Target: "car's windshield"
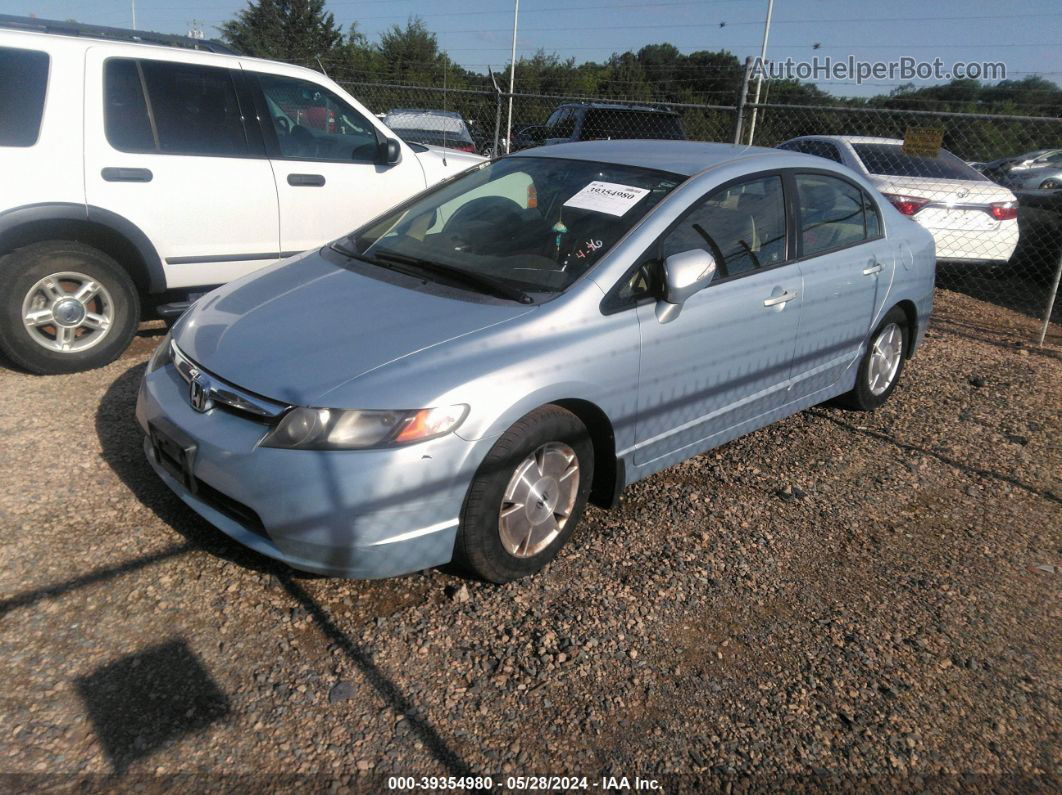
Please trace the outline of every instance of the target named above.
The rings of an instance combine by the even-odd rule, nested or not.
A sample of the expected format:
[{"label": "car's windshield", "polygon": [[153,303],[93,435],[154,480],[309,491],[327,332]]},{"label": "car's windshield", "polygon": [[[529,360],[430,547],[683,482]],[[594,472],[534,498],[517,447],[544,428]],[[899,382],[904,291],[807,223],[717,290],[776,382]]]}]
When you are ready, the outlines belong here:
[{"label": "car's windshield", "polygon": [[986,181],[986,177],[949,152],[942,149],[933,157],[916,156],[905,154],[900,144],[868,143],[856,143],[852,146],[869,173],[890,176]]},{"label": "car's windshield", "polygon": [[451,273],[458,271],[511,288],[532,293],[561,292],[603,257],[622,235],[683,180],[682,176],[643,168],[557,158],[513,156],[490,163],[394,211],[351,235],[342,245],[357,256],[382,264],[417,265],[427,270],[433,263]]}]

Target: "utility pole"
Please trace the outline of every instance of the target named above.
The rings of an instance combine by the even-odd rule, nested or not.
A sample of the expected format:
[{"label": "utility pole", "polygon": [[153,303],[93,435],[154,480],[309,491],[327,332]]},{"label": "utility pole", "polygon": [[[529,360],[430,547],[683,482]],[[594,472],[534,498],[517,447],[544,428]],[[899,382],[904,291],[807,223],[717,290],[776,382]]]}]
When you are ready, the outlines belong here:
[{"label": "utility pole", "polygon": [[137,29],[136,14],[136,5],[135,7],[136,0],[131,0],[132,29],[135,30]]},{"label": "utility pole", "polygon": [[757,104],[759,103],[763,79],[764,67],[774,0],[768,0],[768,5],[760,56],[759,66],[753,104],[752,114],[750,122],[750,128],[748,142],[750,146],[753,142],[758,112]]},{"label": "utility pole", "polygon": [[519,0],[515,0],[514,20],[510,72],[507,127],[506,140],[506,155],[511,151],[512,121],[512,112],[515,70],[515,61],[517,41],[518,18],[519,12]]}]

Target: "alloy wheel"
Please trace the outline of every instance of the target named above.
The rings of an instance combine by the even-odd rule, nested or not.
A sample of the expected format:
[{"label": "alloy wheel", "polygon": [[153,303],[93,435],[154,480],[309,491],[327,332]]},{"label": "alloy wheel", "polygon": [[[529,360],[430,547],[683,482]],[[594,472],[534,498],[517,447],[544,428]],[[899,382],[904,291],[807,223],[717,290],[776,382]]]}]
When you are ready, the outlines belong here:
[{"label": "alloy wheel", "polygon": [[903,354],[903,331],[897,323],[888,323],[871,342],[871,352],[867,375],[868,386],[872,394],[876,396],[883,394],[893,383],[898,372]]},{"label": "alloy wheel", "polygon": [[578,457],[570,446],[557,442],[550,442],[540,446],[517,466],[504,492],[499,513],[499,535],[503,547],[510,555],[523,558],[535,556],[545,550],[564,529],[573,510],[579,490],[580,471]]},{"label": "alloy wheel", "polygon": [[51,274],[39,280],[26,294],[22,308],[22,316],[28,335],[39,345],[50,350],[63,353],[79,352],[94,347],[106,337],[115,319],[115,304],[108,290],[97,280],[84,274],[69,271]]}]

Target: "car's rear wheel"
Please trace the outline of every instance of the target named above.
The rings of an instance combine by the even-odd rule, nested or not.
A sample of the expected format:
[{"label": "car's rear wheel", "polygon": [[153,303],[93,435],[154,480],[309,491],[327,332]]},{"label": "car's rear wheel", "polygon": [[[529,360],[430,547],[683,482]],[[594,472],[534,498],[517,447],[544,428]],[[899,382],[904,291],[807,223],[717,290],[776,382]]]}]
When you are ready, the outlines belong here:
[{"label": "car's rear wheel", "polygon": [[906,360],[910,336],[906,314],[898,306],[889,312],[870,336],[866,350],[860,363],[855,386],[851,391],[842,397],[841,402],[851,408],[867,411],[875,409],[884,404],[897,386]]},{"label": "car's rear wheel", "polygon": [[550,405],[537,410],[518,421],[497,441],[478,470],[470,486],[463,509],[454,558],[478,576],[496,583],[508,582],[535,573],[552,560],[571,535],[585,508],[593,476],[593,447],[585,427],[574,414],[558,406]]},{"label": "car's rear wheel", "polygon": [[18,366],[38,374],[70,373],[100,367],[112,361],[125,350],[136,330],[139,318],[139,299],[131,278],[111,257],[93,247],[70,241],[46,241],[21,248],[0,260],[0,348]]}]

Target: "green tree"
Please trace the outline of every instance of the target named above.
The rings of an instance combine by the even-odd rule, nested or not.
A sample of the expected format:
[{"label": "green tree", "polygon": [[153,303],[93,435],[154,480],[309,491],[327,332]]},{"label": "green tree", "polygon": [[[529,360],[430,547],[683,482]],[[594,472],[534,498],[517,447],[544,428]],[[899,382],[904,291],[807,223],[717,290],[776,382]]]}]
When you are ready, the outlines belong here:
[{"label": "green tree", "polygon": [[343,41],[343,34],[336,25],[333,14],[324,10],[324,0],[250,0],[247,7],[240,12],[235,19],[223,23],[220,29],[224,40],[247,55],[270,58],[308,65],[315,64],[318,57],[324,60],[335,55]]}]

